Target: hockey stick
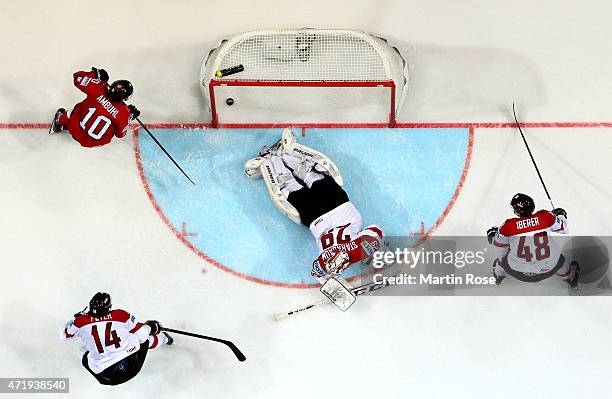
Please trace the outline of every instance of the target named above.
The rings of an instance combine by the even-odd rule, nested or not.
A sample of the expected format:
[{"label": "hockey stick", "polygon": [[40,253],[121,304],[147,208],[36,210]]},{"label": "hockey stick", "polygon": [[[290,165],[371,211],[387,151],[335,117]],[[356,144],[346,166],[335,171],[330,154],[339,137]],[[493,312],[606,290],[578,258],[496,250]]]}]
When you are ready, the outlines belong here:
[{"label": "hockey stick", "polygon": [[201,339],[208,340],[221,343],[229,347],[240,362],[247,360],[245,356],[237,347],[234,343],[230,341],[212,337],[179,330],[171,329],[172,328],[161,327],[161,330],[171,333],[188,336]]},{"label": "hockey stick", "polygon": [[140,120],[137,116],[135,119],[148,134],[174,164],[190,182],[194,185],[196,184],[193,181],[179,165],[161,144],[156,138],[149,130]]},{"label": "hockey stick", "polygon": [[[374,282],[353,288],[351,291],[354,296],[359,296],[384,288],[390,285],[388,278],[384,283],[374,283]],[[274,318],[279,321],[296,314],[301,312],[321,306],[332,302],[328,299],[320,301],[288,312],[274,314]]]},{"label": "hockey stick", "polygon": [[535,161],[529,146],[527,142],[517,118],[515,110],[515,105],[513,102],[512,106],[514,118],[524,143],[528,151],[530,157],[538,175],[547,196],[550,202],[553,209],[555,208],[550,195],[544,182],[538,167]]}]

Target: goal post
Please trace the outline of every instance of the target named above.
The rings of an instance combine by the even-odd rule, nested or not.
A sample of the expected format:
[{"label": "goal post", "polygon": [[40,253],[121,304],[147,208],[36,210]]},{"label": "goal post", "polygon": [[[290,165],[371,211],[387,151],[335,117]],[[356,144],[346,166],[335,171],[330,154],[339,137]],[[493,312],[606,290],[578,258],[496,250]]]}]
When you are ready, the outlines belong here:
[{"label": "goal post", "polygon": [[386,40],[367,33],[348,30],[323,30],[306,28],[302,29],[268,30],[247,32],[221,42],[219,46],[211,50],[201,69],[201,88],[214,127],[266,127],[287,125],[296,126],[393,126],[402,103],[408,82],[407,65],[398,49],[388,44]]}]

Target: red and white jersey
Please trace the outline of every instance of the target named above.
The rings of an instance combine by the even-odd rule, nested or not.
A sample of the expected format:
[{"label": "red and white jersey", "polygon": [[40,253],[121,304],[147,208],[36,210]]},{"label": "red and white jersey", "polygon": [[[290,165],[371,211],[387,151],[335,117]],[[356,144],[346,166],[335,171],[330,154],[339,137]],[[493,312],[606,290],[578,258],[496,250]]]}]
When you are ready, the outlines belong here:
[{"label": "red and white jersey", "polygon": [[349,265],[371,256],[375,252],[382,248],[383,242],[383,233],[381,229],[373,225],[362,229],[362,216],[351,202],[346,202],[314,220],[309,227],[316,240],[319,251],[319,256],[313,263],[313,275],[326,274],[325,262],[339,252],[346,252],[349,256]]},{"label": "red and white jersey", "polygon": [[113,310],[105,317],[97,318],[84,314],[78,314],[66,324],[64,331],[64,337],[68,339],[76,336],[81,338],[88,353],[88,363],[91,370],[97,374],[114,364],[139,350],[141,344],[149,339],[150,327],[137,322],[134,316],[123,310]]},{"label": "red and white jersey", "polygon": [[106,95],[107,82],[95,78],[93,72],[80,71],[73,74],[75,86],[87,95],[86,99],[76,105],[69,115],[68,129],[71,134],[82,146],[89,147],[101,146],[109,143],[115,136],[120,138],[125,136],[131,118],[131,114],[127,106],[122,102],[113,102]]},{"label": "red and white jersey", "polygon": [[557,265],[561,254],[561,250],[552,233],[569,234],[567,219],[563,216],[557,216],[547,210],[541,210],[530,216],[508,219],[503,223],[493,241],[493,245],[496,249],[496,254],[500,260],[506,256],[509,267],[521,273],[534,274],[546,273]]}]

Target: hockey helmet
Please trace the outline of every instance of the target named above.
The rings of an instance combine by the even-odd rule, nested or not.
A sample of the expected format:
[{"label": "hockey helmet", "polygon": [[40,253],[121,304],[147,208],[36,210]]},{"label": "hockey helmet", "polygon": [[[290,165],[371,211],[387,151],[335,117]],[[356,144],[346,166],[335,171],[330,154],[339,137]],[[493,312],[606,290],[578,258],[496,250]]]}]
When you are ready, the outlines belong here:
[{"label": "hockey helmet", "polygon": [[89,303],[89,308],[88,315],[95,317],[103,317],[109,314],[112,306],[111,299],[110,295],[102,292],[97,292],[92,298]]},{"label": "hockey helmet", "polygon": [[529,196],[522,193],[518,193],[513,196],[510,204],[514,211],[515,215],[522,217],[526,217],[532,215],[535,208],[534,200]]},{"label": "hockey helmet", "polygon": [[133,86],[129,81],[125,80],[118,80],[109,85],[107,96],[113,101],[124,101],[128,100],[133,93]]}]

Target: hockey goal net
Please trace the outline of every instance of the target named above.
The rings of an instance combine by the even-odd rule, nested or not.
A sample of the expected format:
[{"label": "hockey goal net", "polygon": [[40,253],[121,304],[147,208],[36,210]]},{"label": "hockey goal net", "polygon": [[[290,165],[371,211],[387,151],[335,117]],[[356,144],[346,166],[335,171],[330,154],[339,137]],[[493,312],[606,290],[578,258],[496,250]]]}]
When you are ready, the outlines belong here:
[{"label": "hockey goal net", "polygon": [[[407,64],[398,49],[388,44],[386,40],[367,33],[349,30],[325,30],[305,28],[281,30],[263,30],[244,33],[221,42],[219,46],[211,50],[201,69],[201,89],[209,110],[214,127],[331,126],[353,125],[364,126],[393,126],[408,83]],[[239,71],[231,74],[218,73],[232,70]]]}]

